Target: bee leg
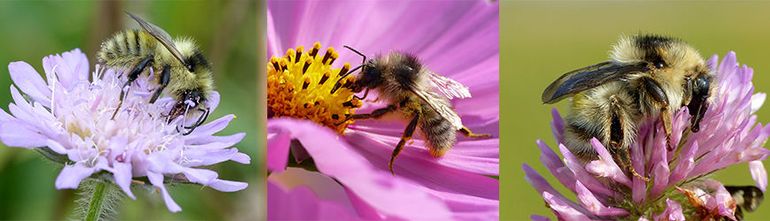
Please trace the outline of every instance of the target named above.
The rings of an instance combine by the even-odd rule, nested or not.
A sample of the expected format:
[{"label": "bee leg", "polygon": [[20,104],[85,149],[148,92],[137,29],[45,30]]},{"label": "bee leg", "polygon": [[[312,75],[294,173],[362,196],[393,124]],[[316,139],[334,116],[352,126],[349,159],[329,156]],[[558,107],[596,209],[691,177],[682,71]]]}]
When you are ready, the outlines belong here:
[{"label": "bee leg", "polygon": [[366,88],[366,89],[363,96],[362,97],[354,96],[354,98],[355,98],[362,101],[366,98],[369,92],[369,88]]},{"label": "bee leg", "polygon": [[354,114],[347,117],[342,121],[340,123],[334,124],[336,125],[340,125],[350,120],[365,119],[376,118],[374,119],[381,117],[386,114],[396,110],[396,106],[394,105],[389,105],[386,107],[374,110],[372,113],[366,114]]},{"label": "bee leg", "polygon": [[[151,64],[154,56],[148,56],[142,60],[129,72],[127,81],[121,89],[121,93],[119,97],[119,102],[117,107],[113,114],[112,114],[111,118],[113,121],[117,113],[120,109],[122,105],[124,99],[130,89],[130,85],[134,82],[147,66]],[[128,89],[124,90],[127,86],[128,86]]]},{"label": "bee leg", "polygon": [[419,119],[419,114],[415,114],[415,115],[410,122],[406,128],[399,142],[393,151],[388,165],[389,169],[394,176],[395,174],[393,168],[393,164],[395,159],[400,153],[405,145],[407,141],[411,140],[413,134],[416,129],[417,123]]},{"label": "bee leg", "polygon": [[[624,121],[625,119],[622,111],[618,111],[624,104],[619,98],[613,95],[614,96],[610,96],[610,122],[609,147],[614,160],[619,163],[621,168],[629,172],[634,176],[641,178],[642,180],[649,181],[649,178],[642,176],[636,171],[631,162],[629,147],[624,144],[626,133],[628,129],[624,127]],[[622,151],[622,153],[618,153],[618,151]]]},{"label": "bee leg", "polygon": [[692,95],[693,98],[687,104],[689,112],[691,116],[691,132],[698,132],[700,129],[700,123],[708,109],[709,105],[708,98],[710,94],[711,84],[711,77],[707,75],[702,75],[690,82],[691,86],[691,91],[689,91]]},{"label": "bee leg", "polygon": [[665,107],[661,109],[660,114],[661,121],[663,125],[665,133],[667,145],[667,149],[670,151],[674,149],[674,147],[671,143],[672,125],[672,115],[671,111],[669,111],[667,107]]},{"label": "bee leg", "polygon": [[640,78],[644,93],[652,98],[660,108],[660,117],[663,124],[664,129],[666,137],[667,145],[669,150],[673,149],[670,140],[671,135],[672,131],[672,123],[671,121],[672,115],[669,109],[669,104],[668,99],[666,94],[660,85],[656,81],[648,77]]},{"label": "bee leg", "polygon": [[623,152],[624,158],[621,162],[623,164],[622,166],[627,168],[627,169],[632,175],[637,177],[641,179],[646,182],[648,182],[651,180],[647,177],[643,176],[637,172],[631,163],[631,158],[629,148],[623,148]]},{"label": "bee leg", "polygon": [[[190,134],[199,126],[203,124],[208,117],[210,112],[210,109],[206,108],[207,109],[200,108],[196,109],[203,112],[203,113],[196,122],[196,123],[191,126],[186,126],[182,127],[185,129],[189,129],[189,130],[181,134],[185,136]],[[177,130],[179,133],[178,127]]]},{"label": "bee leg", "polygon": [[166,86],[169,84],[171,76],[170,71],[170,65],[165,65],[162,72],[161,73],[159,80],[159,85],[160,85],[155,91],[149,102],[151,103],[155,103],[155,102],[159,97]]},{"label": "bee leg", "polygon": [[207,109],[199,108],[198,109],[196,109],[204,113],[198,118],[198,119],[195,124],[194,124],[190,126],[186,126],[183,128],[188,129],[193,129],[193,130],[197,127],[203,124],[208,117],[210,112],[210,109],[206,108]]},{"label": "bee leg", "polygon": [[458,131],[460,132],[465,136],[471,138],[487,138],[491,137],[491,134],[478,134],[474,133],[468,128],[464,126]]}]

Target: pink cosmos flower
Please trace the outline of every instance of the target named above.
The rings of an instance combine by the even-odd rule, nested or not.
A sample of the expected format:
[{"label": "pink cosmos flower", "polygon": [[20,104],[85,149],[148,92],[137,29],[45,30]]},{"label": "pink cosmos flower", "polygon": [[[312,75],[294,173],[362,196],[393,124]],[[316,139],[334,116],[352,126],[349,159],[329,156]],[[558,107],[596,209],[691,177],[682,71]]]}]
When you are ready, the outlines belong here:
[{"label": "pink cosmos flower", "polygon": [[[7,146],[34,149],[55,161],[66,164],[54,183],[57,189],[76,189],[84,179],[91,177],[108,180],[118,185],[130,198],[135,199],[130,187],[134,183],[141,183],[144,177],[161,192],[169,211],[176,212],[181,210],[166,190],[165,183],[195,183],[222,191],[229,192],[241,190],[247,187],[246,183],[219,179],[215,171],[199,168],[230,160],[247,165],[251,161],[248,156],[231,147],[245,137],[243,133],[226,136],[212,135],[225,128],[235,116],[229,115],[200,126],[191,134],[184,136],[177,131],[177,125],[184,120],[180,118],[170,123],[163,113],[167,113],[174,104],[173,99],[165,96],[152,105],[147,102],[153,89],[146,75],[137,80],[114,119],[111,119],[119,100],[119,94],[126,79],[115,71],[98,67],[93,73],[89,72],[89,63],[85,55],[78,48],[71,51],[43,58],[44,78],[30,65],[24,62],[12,62],[9,66],[10,75],[15,85],[10,87],[13,101],[8,108],[9,112],[0,111],[0,139]],[[219,93],[213,93],[208,104],[213,110],[219,104]]]},{"label": "pink cosmos flower", "polygon": [[[339,57],[332,68],[341,68],[340,63],[346,62],[356,66],[361,63],[361,57],[341,46],[348,45],[369,56],[396,50],[414,54],[431,70],[461,83],[470,88],[472,98],[451,100],[455,109],[466,126],[475,132],[491,134],[490,139],[468,139],[458,134],[458,142],[441,158],[432,157],[420,136],[416,136],[413,143],[408,143],[394,163],[394,176],[388,169],[388,161],[406,126],[406,122],[379,120],[357,120],[341,132],[304,117],[276,117],[268,119],[268,218],[272,220],[287,219],[391,219],[423,220],[427,219],[448,220],[496,220],[498,216],[498,179],[499,150],[498,129],[499,116],[498,57],[498,5],[482,1],[452,1],[446,2],[424,1],[394,3],[385,1],[268,1],[268,55],[280,57],[289,49],[292,57],[297,46],[309,47],[315,42],[335,47]],[[377,94],[371,92],[356,113],[368,113],[387,104],[375,100]],[[286,104],[272,104],[267,106],[286,108]]]},{"label": "pink cosmos flower", "polygon": [[629,220],[669,220],[702,219],[724,217],[730,219],[738,218],[736,201],[720,182],[702,177],[735,164],[748,163],[757,187],[764,192],[767,185],[767,176],[762,162],[770,152],[762,147],[770,134],[770,127],[756,122],[757,118],[754,114],[765,100],[765,93],[755,93],[751,82],[753,70],[745,65],[741,66],[737,63],[735,53],[731,52],[717,66],[717,55],[708,60],[708,65],[716,74],[717,89],[713,95],[714,100],[701,122],[701,132],[689,133],[689,115],[685,107],[674,115],[671,143],[678,144],[682,141],[679,149],[668,151],[662,126],[656,122],[646,122],[641,126],[636,143],[631,145],[632,166],[642,175],[650,178],[649,183],[636,176],[626,176],[604,146],[595,138],[591,143],[601,158],[583,165],[562,143],[564,123],[558,112],[554,109],[552,126],[563,160],[542,141],[537,142],[542,152],[540,160],[559,181],[563,185],[577,195],[577,202],[573,202],[557,191],[540,175],[527,165],[523,165],[527,179],[541,195],[557,217],[564,220],[614,219],[622,218]]}]

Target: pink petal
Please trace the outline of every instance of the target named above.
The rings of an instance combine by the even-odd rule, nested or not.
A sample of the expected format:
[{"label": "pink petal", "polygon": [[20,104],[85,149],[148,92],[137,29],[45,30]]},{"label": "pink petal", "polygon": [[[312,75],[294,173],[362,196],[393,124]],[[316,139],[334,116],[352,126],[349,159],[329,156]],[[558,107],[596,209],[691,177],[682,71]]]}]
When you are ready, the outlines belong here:
[{"label": "pink petal", "polygon": [[399,177],[395,177],[384,171],[373,168],[369,161],[359,155],[349,147],[340,141],[338,136],[327,128],[323,128],[311,122],[289,119],[271,119],[268,123],[268,131],[285,131],[298,140],[312,157],[319,171],[324,174],[334,178],[371,206],[386,215],[399,217],[407,219],[448,219],[450,214],[445,205],[439,199],[426,193],[422,187]]},{"label": "pink petal", "polygon": [[765,192],[767,185],[768,181],[767,180],[767,173],[764,166],[762,161],[756,160],[758,161],[753,161],[749,162],[749,166],[751,175],[753,179],[756,183],[758,188]]},{"label": "pink petal", "polygon": [[549,206],[557,215],[561,220],[584,221],[588,221],[593,220],[585,214],[568,205],[562,197],[558,197],[553,195],[548,192],[543,192],[542,195],[544,199]]},{"label": "pink petal", "polygon": [[599,156],[599,160],[592,161],[586,165],[586,169],[590,172],[598,176],[602,177],[606,177],[630,187],[631,186],[631,182],[628,178],[614,161],[612,157],[605,147],[595,138],[591,138],[591,143],[594,148]]},{"label": "pink petal", "polygon": [[556,153],[551,150],[542,140],[537,140],[537,144],[541,151],[540,160],[559,181],[568,188],[573,191],[575,191],[575,187],[574,185],[576,181],[575,175],[569,169],[561,160]]},{"label": "pink petal", "polygon": [[655,220],[658,221],[684,221],[685,217],[682,211],[682,208],[680,204],[675,201],[668,199],[666,199],[666,204],[667,206],[665,210],[660,214],[656,216],[655,215]]},{"label": "pink petal", "polygon": [[766,94],[764,93],[756,93],[758,94],[754,94],[751,99],[751,112],[752,114],[759,110],[765,101],[766,97]]},{"label": "pink petal", "polygon": [[290,131],[278,130],[276,131],[269,131],[267,142],[267,167],[268,171],[275,172],[279,172],[284,170],[288,162],[289,151],[290,149],[291,135]]},{"label": "pink petal", "polygon": [[578,199],[583,207],[586,208],[594,214],[601,216],[624,216],[628,214],[628,211],[618,208],[608,207],[604,205],[582,184],[578,181],[575,185],[575,187]]},{"label": "pink petal", "polygon": [[593,175],[588,172],[583,165],[580,164],[578,159],[561,143],[559,146],[560,151],[564,157],[564,161],[567,166],[572,173],[574,173],[575,178],[583,184],[590,190],[595,193],[600,193],[605,196],[611,196],[615,194],[615,192],[606,186]]},{"label": "pink petal", "polygon": [[556,108],[553,108],[551,112],[552,113],[552,117],[553,119],[551,123],[551,127],[552,133],[555,138],[559,143],[563,143],[564,126],[564,122]]},{"label": "pink petal", "polygon": [[686,145],[684,150],[682,150],[681,155],[679,161],[674,169],[671,173],[670,177],[668,181],[670,186],[675,183],[683,180],[689,173],[694,167],[695,163],[695,155],[698,151],[699,145],[697,141],[695,141],[690,145]]},{"label": "pink petal", "polygon": [[267,184],[268,204],[267,220],[358,220],[350,214],[357,214],[351,208],[345,207],[335,203],[322,200],[317,197],[309,188],[302,186],[289,190],[285,190],[272,181],[268,180]]}]

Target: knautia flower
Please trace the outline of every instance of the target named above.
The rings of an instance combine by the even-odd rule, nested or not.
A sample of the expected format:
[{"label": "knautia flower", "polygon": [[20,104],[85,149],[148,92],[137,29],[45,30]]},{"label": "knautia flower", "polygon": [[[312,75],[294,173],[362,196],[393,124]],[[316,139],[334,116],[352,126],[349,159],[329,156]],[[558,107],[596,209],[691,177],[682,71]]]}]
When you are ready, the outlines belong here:
[{"label": "knautia flower", "polygon": [[[394,8],[391,1],[268,1],[268,55],[272,57],[267,65],[268,93],[268,219],[328,219],[485,220],[498,219],[498,157],[499,88],[498,83],[498,5],[483,1],[461,1],[441,2],[421,1],[405,2]],[[407,144],[394,164],[394,176],[388,168],[388,161],[408,122],[386,120],[360,120],[339,124],[346,116],[356,113],[369,113],[388,104],[375,99],[379,96],[371,90],[364,100],[357,99],[351,91],[345,88],[330,93],[342,74],[361,64],[361,57],[346,48],[345,44],[369,56],[397,51],[413,54],[432,71],[462,83],[470,89],[472,98],[452,99],[452,104],[466,126],[478,133],[493,134],[489,139],[467,139],[458,133],[458,142],[441,158],[433,158],[420,135]]]},{"label": "knautia flower", "polygon": [[[757,123],[755,113],[765,100],[765,93],[754,93],[752,82],[753,70],[745,65],[741,66],[737,63],[735,53],[731,52],[717,65],[717,55],[708,60],[709,67],[715,72],[717,88],[713,95],[713,102],[703,118],[700,131],[694,134],[688,129],[690,117],[685,107],[678,111],[673,118],[672,144],[680,144],[669,150],[662,126],[657,122],[645,122],[641,127],[635,143],[631,145],[632,166],[643,176],[649,177],[648,183],[638,176],[626,176],[604,146],[596,139],[592,139],[592,145],[599,155],[599,159],[583,165],[564,145],[560,144],[559,149],[563,157],[563,162],[552,149],[542,141],[536,142],[541,150],[540,160],[559,181],[563,185],[577,195],[577,202],[573,202],[557,191],[540,175],[527,165],[523,165],[527,179],[541,195],[557,217],[563,220],[587,220],[591,219],[612,220],[706,220],[723,218],[738,219],[741,215],[736,201],[721,183],[707,177],[711,173],[735,164],[748,163],[757,187],[764,192],[767,185],[767,175],[762,162],[770,152],[763,147],[770,132],[770,127]],[[554,136],[558,142],[562,143],[564,123],[558,112],[554,109],[552,125]],[[532,219],[545,219],[534,215]]]},{"label": "knautia flower", "polygon": [[[65,165],[55,181],[56,189],[76,189],[85,178],[94,177],[115,183],[128,197],[135,198],[130,188],[132,184],[148,182],[159,189],[169,210],[175,212],[181,210],[166,190],[165,183],[195,183],[228,192],[241,190],[247,187],[246,183],[219,179],[215,171],[199,168],[230,160],[247,165],[251,161],[248,156],[231,147],[244,137],[243,133],[226,136],[213,135],[225,128],[235,116],[229,115],[200,126],[188,136],[182,136],[177,127],[184,119],[169,119],[163,114],[168,112],[175,102],[167,96],[152,104],[148,103],[154,84],[149,83],[147,75],[140,77],[132,87],[121,108],[112,120],[118,103],[120,92],[125,81],[125,74],[97,66],[95,72],[89,72],[89,63],[85,54],[76,49],[59,55],[53,55],[43,58],[44,78],[26,62],[12,62],[9,66],[9,72],[15,86],[11,86],[13,101],[8,108],[9,112],[0,111],[0,138],[7,146],[34,149]],[[208,101],[212,110],[218,105],[219,95],[215,92]]]}]

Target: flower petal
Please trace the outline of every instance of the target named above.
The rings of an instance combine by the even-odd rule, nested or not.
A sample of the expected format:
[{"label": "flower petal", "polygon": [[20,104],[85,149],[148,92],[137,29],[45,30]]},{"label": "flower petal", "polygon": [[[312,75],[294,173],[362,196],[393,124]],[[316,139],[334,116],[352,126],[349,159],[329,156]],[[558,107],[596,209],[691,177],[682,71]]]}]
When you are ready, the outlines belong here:
[{"label": "flower petal", "polygon": [[15,121],[11,121],[0,124],[0,138],[4,144],[10,147],[34,148],[38,147],[42,147],[46,146],[47,142],[47,138],[45,137],[37,131],[31,128],[26,124]]},{"label": "flower petal", "polygon": [[660,214],[656,216],[655,215],[655,220],[658,221],[685,221],[685,217],[683,213],[681,205],[675,201],[668,199],[666,199],[666,209]]},{"label": "flower petal", "polygon": [[628,178],[614,161],[613,158],[607,150],[596,138],[592,138],[591,143],[594,148],[599,156],[599,160],[592,161],[586,165],[586,169],[590,172],[601,177],[606,177],[630,187],[631,186],[631,182]]},{"label": "flower petal", "polygon": [[206,185],[219,191],[226,192],[233,192],[242,190],[248,187],[248,184],[244,182],[231,181],[227,180],[215,179],[213,180]]},{"label": "flower petal", "polygon": [[[381,170],[374,169],[368,161],[346,145],[340,142],[339,137],[327,128],[323,128],[311,122],[288,119],[271,119],[268,123],[268,132],[284,131],[290,133],[292,137],[298,140],[313,158],[317,168],[321,173],[334,178],[371,206],[386,215],[410,219],[449,219],[450,213],[442,201],[426,193],[423,187]],[[289,156],[280,156],[284,159]]]},{"label": "flower petal", "polygon": [[77,163],[72,165],[66,165],[59,174],[55,182],[55,187],[58,189],[76,189],[81,181],[99,170],[98,168],[92,167],[87,167],[81,163]]},{"label": "flower petal", "polygon": [[585,214],[568,205],[563,198],[554,196],[548,192],[543,192],[542,195],[544,199],[549,206],[557,215],[561,220],[587,221],[593,220]]},{"label": "flower petal", "polygon": [[159,189],[166,205],[170,212],[177,212],[181,211],[181,207],[175,202],[168,192],[163,182],[164,179],[162,174],[159,173],[149,172],[148,171],[147,176],[152,185],[158,188]]},{"label": "flower petal", "polygon": [[289,158],[288,159],[289,154],[291,138],[291,133],[287,131],[281,130],[276,131],[270,131],[268,136],[267,143],[268,150],[267,153],[267,165],[268,171],[275,172],[279,172],[284,170],[288,162]]},{"label": "flower petal", "polygon": [[767,173],[764,166],[762,161],[756,160],[758,161],[753,161],[749,162],[749,166],[751,175],[753,179],[756,183],[758,188],[762,190],[762,192],[766,192],[767,182],[768,184],[767,177]]},{"label": "flower petal", "polygon": [[49,101],[49,96],[51,92],[46,83],[38,73],[32,66],[25,62],[11,62],[8,67],[11,78],[16,86],[23,92],[29,96],[36,101],[40,102]]},{"label": "flower petal", "polygon": [[114,173],[114,179],[116,184],[132,199],[136,199],[131,190],[130,187],[132,179],[132,165],[129,163],[113,163]]},{"label": "flower petal", "polygon": [[332,202],[328,202],[318,198],[309,188],[302,186],[289,190],[285,190],[269,179],[267,183],[268,205],[268,220],[359,220],[349,214],[357,213],[349,208]]},{"label": "flower petal", "polygon": [[608,207],[599,201],[594,194],[590,192],[587,188],[578,181],[577,180],[575,187],[578,199],[583,207],[586,208],[594,214],[604,217],[605,216],[624,216],[630,213],[626,210],[618,208]]}]

